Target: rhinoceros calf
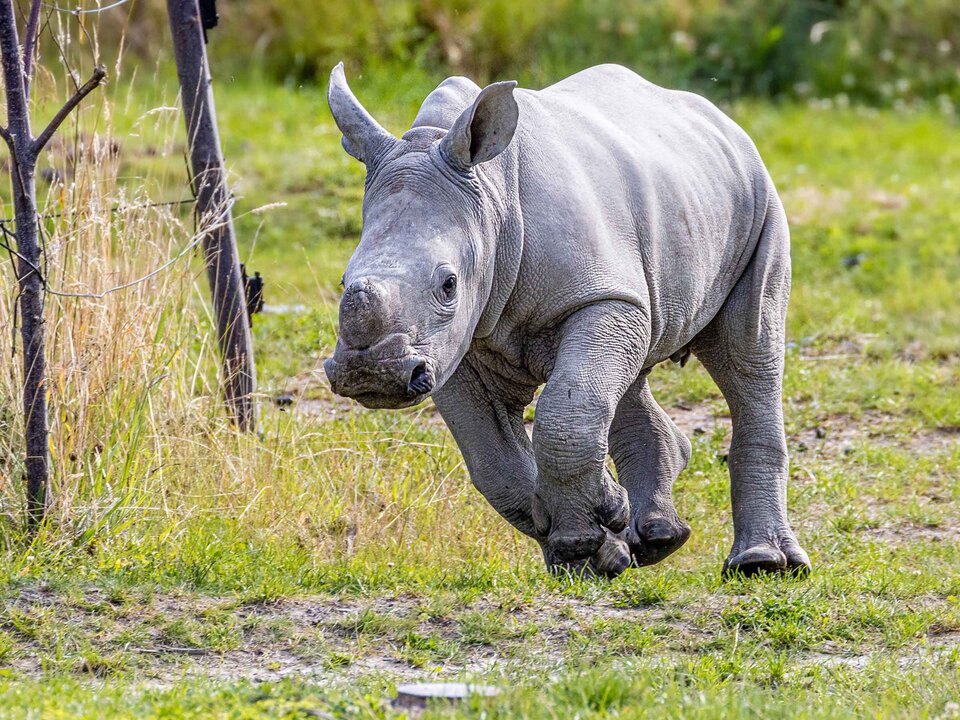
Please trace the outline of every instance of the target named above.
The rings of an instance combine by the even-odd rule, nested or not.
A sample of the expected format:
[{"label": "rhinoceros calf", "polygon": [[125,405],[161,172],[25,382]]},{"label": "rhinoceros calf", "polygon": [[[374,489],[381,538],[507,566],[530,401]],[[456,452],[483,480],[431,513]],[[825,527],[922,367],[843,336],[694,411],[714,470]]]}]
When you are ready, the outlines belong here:
[{"label": "rhinoceros calf", "polygon": [[[810,563],[788,523],[786,508],[788,466],[781,403],[785,316],[790,286],[789,234],[781,202],[753,143],[735,123],[700,96],[660,88],[621,66],[593,67],[540,91],[517,89],[514,82],[498,82],[482,89],[466,78],[448,78],[426,98],[411,129],[397,140],[356,101],[338,64],[331,76],[327,98],[347,152],[367,165],[362,236],[344,274],[338,344],[324,366],[334,392],[373,408],[410,406],[431,395],[461,450],[473,483],[503,517],[540,544],[549,567],[585,567],[612,577],[629,566],[655,563],[683,545],[691,531],[672,505],[672,484],[689,459],[691,444],[654,400],[646,378],[655,364],[696,354],[719,386],[732,412],[733,434],[729,456],[734,542],[723,569],[745,572],[806,570]],[[530,442],[521,415],[543,384]],[[608,452],[616,465],[617,480],[604,467]]]}]

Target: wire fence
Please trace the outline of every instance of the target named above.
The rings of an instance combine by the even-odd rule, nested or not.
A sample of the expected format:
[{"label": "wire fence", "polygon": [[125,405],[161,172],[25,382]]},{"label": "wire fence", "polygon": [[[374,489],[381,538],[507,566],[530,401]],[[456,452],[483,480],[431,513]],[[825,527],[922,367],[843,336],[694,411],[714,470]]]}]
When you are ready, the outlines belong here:
[{"label": "wire fence", "polygon": [[[113,293],[134,287],[155,277],[173,265],[195,248],[211,233],[223,227],[228,223],[235,204],[235,198],[231,197],[228,203],[215,214],[222,219],[204,227],[195,227],[193,237],[177,254],[149,272],[131,281],[96,292],[71,292],[50,287],[42,268],[25,258],[9,241],[16,240],[16,232],[8,227],[16,221],[12,218],[0,218],[0,249],[7,252],[13,265],[15,257],[28,265],[29,271],[37,274],[45,293],[58,297],[69,298],[101,299]],[[196,205],[196,197],[174,200],[111,207],[108,211],[112,214],[147,209]],[[252,214],[256,214],[273,208],[286,206],[285,202],[274,202],[251,209],[241,214],[237,218]],[[40,220],[62,218],[64,212],[39,215]]]},{"label": "wire fence", "polygon": [[[9,239],[15,239],[15,232],[8,227],[15,221],[9,218],[0,219],[0,232],[2,236],[0,248],[6,251],[11,258],[15,257],[29,266],[29,270],[37,274],[46,293],[59,297],[75,298],[101,299],[110,294],[133,287],[149,280],[173,265],[198,245],[206,234],[216,229],[216,225],[206,228],[201,232],[195,232],[189,243],[173,257],[148,273],[134,280],[97,292],[73,292],[61,290],[50,287],[43,270],[26,258],[10,245]],[[121,207],[117,206],[110,209],[110,214],[146,209],[166,207],[175,207],[197,203],[195,198],[147,203]],[[63,217],[63,212],[37,216],[41,220]]]}]

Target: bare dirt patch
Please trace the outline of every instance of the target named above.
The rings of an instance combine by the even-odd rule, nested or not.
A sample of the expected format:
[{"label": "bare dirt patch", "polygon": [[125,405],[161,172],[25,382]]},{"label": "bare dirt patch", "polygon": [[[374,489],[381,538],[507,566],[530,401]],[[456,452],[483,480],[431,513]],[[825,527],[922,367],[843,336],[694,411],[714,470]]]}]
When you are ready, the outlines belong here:
[{"label": "bare dirt patch", "polygon": [[[855,196],[850,190],[810,185],[804,185],[785,190],[781,194],[789,222],[792,226],[815,225],[840,218],[849,212],[849,207]],[[869,208],[854,228],[856,232],[863,234],[869,232],[873,223],[883,214],[894,212],[899,213],[909,207],[910,200],[903,195],[875,188],[866,191],[863,195],[869,202]]]},{"label": "bare dirt patch", "polygon": [[898,544],[909,543],[919,540],[930,542],[960,542],[960,527],[902,522],[896,524],[865,528],[861,531],[864,536],[888,543]]},{"label": "bare dirt patch", "polygon": [[[890,414],[868,411],[857,417],[835,413],[823,417],[809,427],[788,434],[788,444],[794,457],[808,453],[819,457],[833,459],[853,452],[860,444],[871,443],[924,455],[932,455],[954,451],[960,447],[960,429],[949,426],[916,429],[906,433],[902,428],[902,419]],[[720,429],[724,432],[724,444],[728,447],[733,426],[728,412],[718,412],[711,403],[666,407],[665,409],[680,429],[689,437],[713,433]]]},{"label": "bare dirt patch", "polygon": [[[899,668],[905,669],[926,663],[930,663],[955,651],[960,647],[960,633],[950,632],[940,634],[932,633],[925,637],[918,643],[902,650],[893,656]],[[829,667],[841,667],[852,670],[862,670],[875,660],[890,657],[890,653],[884,650],[860,654],[845,653],[839,650],[835,652],[813,652],[806,655],[799,667],[814,665]]]}]

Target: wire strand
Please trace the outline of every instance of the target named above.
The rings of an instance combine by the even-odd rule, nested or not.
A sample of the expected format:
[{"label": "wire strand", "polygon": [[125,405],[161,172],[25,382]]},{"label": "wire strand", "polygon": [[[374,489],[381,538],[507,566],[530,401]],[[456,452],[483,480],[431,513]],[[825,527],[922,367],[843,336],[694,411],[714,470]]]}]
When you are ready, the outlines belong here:
[{"label": "wire strand", "polygon": [[[196,198],[194,197],[175,200],[159,201],[133,205],[115,205],[108,210],[112,214],[129,211],[144,209],[179,206],[196,203]],[[38,220],[53,219],[58,219],[64,217],[67,213],[61,212],[38,215]],[[7,225],[15,223],[15,218],[0,218],[0,225]]]},{"label": "wire strand", "polygon": [[[178,254],[145,275],[123,284],[109,288],[100,292],[90,293],[85,293],[56,290],[44,283],[45,291],[49,294],[60,297],[70,298],[101,299],[113,293],[130,288],[150,280],[171,266],[202,242],[206,233],[196,235]],[[213,226],[210,231],[215,230],[219,226]]]},{"label": "wire strand", "polygon": [[117,0],[117,1],[105,6],[97,8],[83,9],[78,7],[74,9],[65,8],[51,3],[44,2],[40,3],[45,7],[62,13],[74,15],[89,14],[97,14],[125,4],[131,0]]}]

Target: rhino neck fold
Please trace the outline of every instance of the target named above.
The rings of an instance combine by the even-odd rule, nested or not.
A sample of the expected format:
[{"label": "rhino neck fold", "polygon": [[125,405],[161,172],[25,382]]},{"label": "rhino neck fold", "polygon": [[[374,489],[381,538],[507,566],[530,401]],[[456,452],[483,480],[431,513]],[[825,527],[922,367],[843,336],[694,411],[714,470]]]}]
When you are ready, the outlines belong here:
[{"label": "rhino neck fold", "polygon": [[484,338],[490,335],[498,324],[515,287],[519,273],[524,244],[522,214],[520,204],[518,161],[519,153],[518,149],[519,137],[515,137],[510,146],[494,160],[478,167],[478,176],[485,191],[498,205],[497,234],[491,291],[474,333],[474,338]]}]

